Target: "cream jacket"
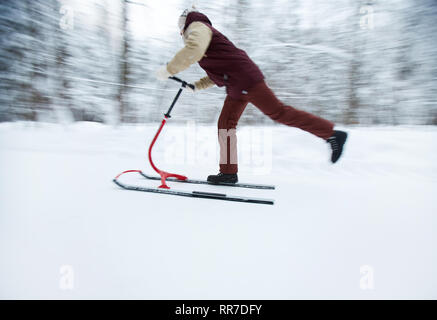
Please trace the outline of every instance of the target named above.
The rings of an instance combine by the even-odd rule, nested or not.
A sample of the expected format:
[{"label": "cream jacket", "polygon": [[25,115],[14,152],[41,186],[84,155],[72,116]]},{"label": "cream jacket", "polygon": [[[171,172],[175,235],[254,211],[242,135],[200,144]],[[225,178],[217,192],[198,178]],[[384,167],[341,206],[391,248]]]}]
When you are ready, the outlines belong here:
[{"label": "cream jacket", "polygon": [[[204,56],[208,48],[212,38],[212,30],[200,22],[192,22],[186,30],[183,35],[185,47],[179,51],[167,65],[167,71],[173,75],[178,73],[186,69],[191,65],[201,60]],[[195,86],[197,90],[204,89],[214,86],[214,82],[207,76],[195,82]]]}]

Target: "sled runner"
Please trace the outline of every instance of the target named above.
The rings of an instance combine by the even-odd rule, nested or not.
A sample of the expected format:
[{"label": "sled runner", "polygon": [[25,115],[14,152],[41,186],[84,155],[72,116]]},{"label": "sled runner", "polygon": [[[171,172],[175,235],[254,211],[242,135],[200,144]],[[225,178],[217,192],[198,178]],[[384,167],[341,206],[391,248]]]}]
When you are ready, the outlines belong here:
[{"label": "sled runner", "polygon": [[[257,189],[261,189],[274,190],[276,186],[272,185],[255,184],[249,183],[234,183],[236,184],[228,183],[212,183],[205,180],[200,180],[190,179],[180,180],[176,178],[167,178],[167,181],[194,184],[203,184],[219,186],[224,186],[242,188]],[[160,180],[161,178],[162,177],[148,175],[140,171],[140,174],[145,178],[151,180]]]}]

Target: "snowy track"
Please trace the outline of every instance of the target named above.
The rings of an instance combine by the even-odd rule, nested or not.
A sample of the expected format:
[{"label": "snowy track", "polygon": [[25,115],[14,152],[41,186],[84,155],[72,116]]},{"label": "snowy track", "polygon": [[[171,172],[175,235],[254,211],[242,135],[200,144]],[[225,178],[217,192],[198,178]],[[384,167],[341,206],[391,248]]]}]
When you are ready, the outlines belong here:
[{"label": "snowy track", "polygon": [[[352,128],[344,158],[335,166],[329,165],[327,144],[301,131],[280,127],[253,129],[242,127],[239,134],[241,167],[239,177],[241,181],[277,185],[277,191],[225,189],[228,193],[275,199],[275,206],[262,206],[122,191],[111,181],[117,173],[129,169],[140,169],[152,173],[146,161],[146,148],[157,126],[113,128],[96,124],[82,123],[66,126],[16,123],[0,124],[0,298],[133,298],[204,299],[375,298],[437,298],[437,200],[437,129],[432,127],[370,128]],[[200,179],[216,170],[215,127],[195,128],[196,147],[188,140],[188,128],[168,125],[154,150],[154,158],[159,167]],[[370,265],[374,271],[374,290],[360,290],[360,267]],[[257,157],[257,130],[272,138],[273,152]],[[60,288],[63,277],[59,268],[70,265],[74,273],[74,289],[65,291]],[[134,175],[126,182],[154,186],[159,184]],[[202,191],[223,192],[221,186],[202,186]],[[165,149],[164,141],[177,149],[173,154]],[[193,186],[178,184],[177,189],[191,190]]]}]

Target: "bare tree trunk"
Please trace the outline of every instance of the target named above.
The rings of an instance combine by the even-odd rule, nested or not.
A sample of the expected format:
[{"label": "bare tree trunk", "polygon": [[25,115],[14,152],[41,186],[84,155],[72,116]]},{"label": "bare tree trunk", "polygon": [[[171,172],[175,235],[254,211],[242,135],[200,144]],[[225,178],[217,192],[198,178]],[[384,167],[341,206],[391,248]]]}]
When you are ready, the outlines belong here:
[{"label": "bare tree trunk", "polygon": [[344,119],[345,124],[358,124],[359,122],[358,116],[357,112],[360,106],[360,102],[356,91],[358,87],[359,75],[359,67],[360,69],[359,63],[356,59],[358,58],[355,52],[351,61],[349,75],[349,81],[348,104],[348,108],[345,114],[345,121]]},{"label": "bare tree trunk", "polygon": [[122,24],[121,28],[123,35],[121,56],[120,65],[120,76],[119,80],[120,84],[118,93],[117,97],[119,102],[119,117],[118,122],[121,123],[125,122],[127,118],[128,103],[127,100],[127,90],[129,70],[128,60],[129,42],[127,26],[128,19],[127,16],[127,7],[128,5],[125,0],[122,0]]},{"label": "bare tree trunk", "polygon": [[[55,29],[55,37],[56,41],[55,52],[55,58],[56,82],[55,93],[56,101],[55,108],[57,108],[56,114],[59,122],[63,122],[65,118],[71,116],[72,112],[72,101],[70,91],[71,84],[69,79],[65,76],[66,68],[66,63],[69,56],[68,48],[64,34],[64,31],[58,24]],[[62,4],[58,2],[57,7],[55,3],[54,7],[57,8],[56,12],[60,12],[60,8]]]},{"label": "bare tree trunk", "polygon": [[360,84],[360,71],[361,67],[360,50],[361,40],[359,36],[360,34],[360,11],[362,2],[357,0],[356,7],[356,14],[352,18],[352,38],[353,36],[352,44],[352,48],[351,52],[352,58],[350,62],[349,77],[348,104],[348,108],[345,113],[344,118],[344,123],[349,125],[352,124],[357,124],[360,122],[358,113],[361,103],[357,93],[357,90]]},{"label": "bare tree trunk", "polygon": [[42,97],[34,85],[42,76],[43,71],[40,67],[38,63],[39,56],[36,53],[37,49],[36,42],[39,36],[39,32],[38,27],[34,21],[38,21],[38,18],[35,12],[34,4],[31,2],[27,2],[27,9],[29,18],[28,31],[29,36],[31,39],[29,42],[30,49],[27,51],[30,52],[29,65],[29,78],[27,82],[23,84],[22,89],[23,94],[24,98],[24,106],[29,109],[23,112],[23,116],[27,119],[25,120],[36,121],[37,119],[37,113],[38,105]]}]

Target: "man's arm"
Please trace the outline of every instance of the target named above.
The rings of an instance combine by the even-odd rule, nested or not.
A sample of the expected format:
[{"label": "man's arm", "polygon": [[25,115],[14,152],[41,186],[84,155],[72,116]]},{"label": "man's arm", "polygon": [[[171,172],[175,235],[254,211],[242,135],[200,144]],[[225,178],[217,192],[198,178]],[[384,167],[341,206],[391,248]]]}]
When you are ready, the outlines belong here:
[{"label": "man's arm", "polygon": [[198,22],[192,22],[186,31],[188,35],[185,41],[185,47],[178,52],[174,57],[167,65],[167,71],[172,75],[176,74],[186,69],[191,65],[201,60],[209,46],[210,42],[212,38],[212,33],[211,29],[206,26],[202,23]]}]

